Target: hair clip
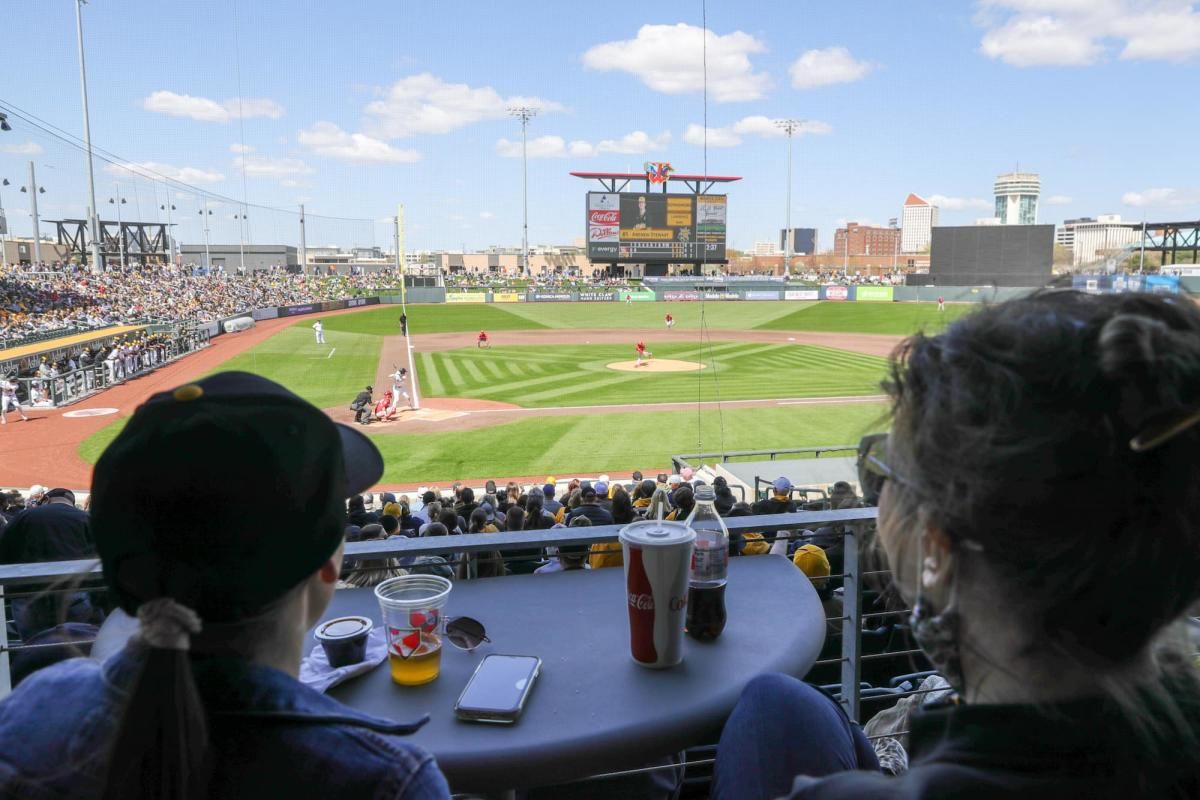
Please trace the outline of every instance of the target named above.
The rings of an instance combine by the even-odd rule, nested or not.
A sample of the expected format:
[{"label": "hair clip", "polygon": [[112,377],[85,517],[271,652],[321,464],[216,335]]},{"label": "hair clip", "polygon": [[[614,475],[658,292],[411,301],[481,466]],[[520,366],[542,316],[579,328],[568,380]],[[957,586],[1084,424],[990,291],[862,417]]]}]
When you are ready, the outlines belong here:
[{"label": "hair clip", "polygon": [[1129,445],[1134,452],[1140,453],[1152,450],[1192,427],[1200,423],[1200,409],[1175,423],[1164,426],[1154,433],[1141,432],[1132,438]]}]

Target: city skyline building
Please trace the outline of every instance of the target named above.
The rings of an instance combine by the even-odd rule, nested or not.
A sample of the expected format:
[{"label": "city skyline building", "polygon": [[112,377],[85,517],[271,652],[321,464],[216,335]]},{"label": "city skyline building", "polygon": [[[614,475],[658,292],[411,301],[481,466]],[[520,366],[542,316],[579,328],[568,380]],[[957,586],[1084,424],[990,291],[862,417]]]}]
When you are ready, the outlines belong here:
[{"label": "city skyline building", "polygon": [[892,227],[882,227],[862,225],[856,222],[848,222],[846,227],[838,228],[835,233],[834,253],[841,256],[863,256],[893,254],[899,246],[901,233],[900,229]]},{"label": "city skyline building", "polygon": [[910,192],[904,203],[901,222],[901,251],[905,253],[919,253],[930,246],[932,237],[932,228],[938,224],[939,208],[920,196]]},{"label": "city skyline building", "polygon": [[1012,172],[997,176],[994,186],[995,206],[995,216],[1003,225],[1032,225],[1037,224],[1040,193],[1040,177],[1037,173],[1023,172]]},{"label": "city skyline building", "polygon": [[1124,223],[1120,215],[1113,215],[1099,215],[1093,220],[1077,221],[1073,226],[1072,264],[1077,267],[1093,263],[1118,254],[1126,247],[1141,240],[1141,223]]}]

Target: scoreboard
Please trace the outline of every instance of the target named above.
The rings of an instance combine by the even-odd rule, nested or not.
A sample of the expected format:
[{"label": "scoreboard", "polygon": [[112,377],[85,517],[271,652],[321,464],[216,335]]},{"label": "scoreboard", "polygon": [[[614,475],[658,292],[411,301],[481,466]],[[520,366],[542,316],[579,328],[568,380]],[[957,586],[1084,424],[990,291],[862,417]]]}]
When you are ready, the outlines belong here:
[{"label": "scoreboard", "polygon": [[587,255],[591,261],[657,263],[682,262],[725,262],[726,256],[727,195],[589,192],[587,196]]}]

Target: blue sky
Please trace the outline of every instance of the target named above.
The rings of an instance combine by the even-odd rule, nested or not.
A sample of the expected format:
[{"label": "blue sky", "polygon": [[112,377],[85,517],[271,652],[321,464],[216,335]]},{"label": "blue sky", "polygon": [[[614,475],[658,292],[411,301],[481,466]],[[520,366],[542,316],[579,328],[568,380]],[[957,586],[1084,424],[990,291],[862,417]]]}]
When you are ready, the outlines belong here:
[{"label": "blue sky", "polygon": [[[639,171],[644,160],[669,160],[680,173],[704,171],[700,3],[668,0],[595,4],[531,2],[317,2],[313,0],[94,0],[84,8],[94,144],[133,165],[138,175],[97,160],[97,203],[124,194],[124,218],[156,219],[168,189],[145,171],[160,172],[233,200],[248,202],[290,210],[303,201],[311,214],[309,244],[390,244],[389,217],[405,204],[408,249],[520,245],[521,218],[520,126],[504,110],[515,103],[540,108],[529,129],[530,243],[570,243],[583,234],[585,184],[569,171]],[[849,3],[708,1],[708,172],[745,178],[730,187],[730,244],[745,248],[784,225],[787,143],[768,121],[785,116],[810,121],[795,145],[792,223],[819,226],[825,246],[844,219],[886,224],[910,192],[940,197],[943,224],[966,224],[990,213],[992,179],[1017,167],[1042,174],[1042,222],[1111,212],[1136,220],[1200,217],[1200,182],[1193,145],[1199,112],[1183,99],[1200,75],[1200,6],[1179,0],[855,0]],[[72,1],[6,3],[6,42],[31,42],[31,49],[11,50],[0,106],[16,107],[79,137],[82,133]],[[0,191],[13,230],[27,233],[27,160],[37,163],[43,217],[83,216],[86,190],[83,154],[10,114],[11,132],[0,134],[0,175],[14,184]],[[202,241],[196,208],[212,208],[212,241],[237,241],[236,204],[172,186],[182,241]],[[294,214],[250,208],[249,237],[255,244],[297,239]],[[320,220],[318,213],[368,222]]]}]

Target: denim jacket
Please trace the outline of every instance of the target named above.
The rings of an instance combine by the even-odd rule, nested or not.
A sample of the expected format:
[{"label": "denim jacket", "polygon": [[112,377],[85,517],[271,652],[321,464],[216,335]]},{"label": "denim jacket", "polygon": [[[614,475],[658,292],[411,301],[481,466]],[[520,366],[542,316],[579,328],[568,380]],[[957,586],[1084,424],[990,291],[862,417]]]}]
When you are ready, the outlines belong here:
[{"label": "denim jacket", "polygon": [[[412,800],[442,800],[449,797],[449,789],[432,756],[402,738],[420,726],[393,723],[357,712],[309,688],[282,672],[239,659],[213,657],[192,659],[196,681],[207,710],[213,768],[209,795],[214,798],[381,798]],[[40,800],[44,798],[93,798],[102,795],[106,752],[116,729],[129,682],[135,674],[144,651],[132,644],[101,665],[85,657],[67,660],[29,676],[0,707],[0,799]]]}]

